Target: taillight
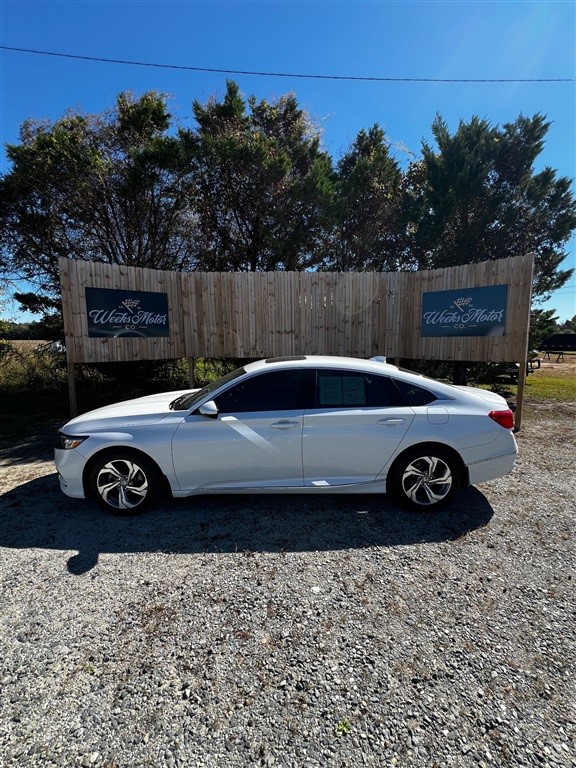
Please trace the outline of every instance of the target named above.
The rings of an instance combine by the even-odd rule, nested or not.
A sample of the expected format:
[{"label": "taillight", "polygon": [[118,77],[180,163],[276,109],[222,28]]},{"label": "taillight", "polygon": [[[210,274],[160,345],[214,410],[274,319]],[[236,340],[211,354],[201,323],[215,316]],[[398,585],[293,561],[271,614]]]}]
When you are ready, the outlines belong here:
[{"label": "taillight", "polygon": [[489,413],[489,417],[501,426],[507,429],[514,429],[514,416],[513,412],[509,409],[504,410],[494,410]]}]

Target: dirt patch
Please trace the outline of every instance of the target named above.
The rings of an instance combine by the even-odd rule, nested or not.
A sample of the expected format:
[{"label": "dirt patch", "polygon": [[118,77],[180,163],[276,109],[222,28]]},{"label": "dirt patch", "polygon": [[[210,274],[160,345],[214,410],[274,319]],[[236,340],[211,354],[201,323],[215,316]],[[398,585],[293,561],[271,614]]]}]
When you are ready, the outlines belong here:
[{"label": "dirt patch", "polygon": [[564,362],[556,362],[554,353],[551,360],[541,360],[540,365],[540,369],[535,370],[531,376],[541,377],[549,376],[572,379],[576,381],[576,356],[572,355],[570,356],[566,355]]}]

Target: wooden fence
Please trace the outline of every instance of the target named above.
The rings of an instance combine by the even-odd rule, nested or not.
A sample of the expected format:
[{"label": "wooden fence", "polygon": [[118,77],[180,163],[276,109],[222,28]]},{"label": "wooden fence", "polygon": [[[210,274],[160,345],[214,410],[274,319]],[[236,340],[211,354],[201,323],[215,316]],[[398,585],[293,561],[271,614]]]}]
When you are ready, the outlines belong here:
[{"label": "wooden fence", "polygon": [[[248,358],[309,354],[343,355],[362,357],[381,355],[393,358],[463,361],[520,362],[515,425],[521,424],[534,261],[531,255],[424,272],[380,273],[311,273],[279,272],[257,273],[178,273],[61,259],[60,268],[71,409],[72,416],[77,413],[74,364],[188,357],[192,373],[195,357],[225,357]],[[421,335],[423,293],[499,285],[508,285],[505,329],[503,335],[434,337]],[[85,288],[103,288],[167,294],[169,336],[152,338],[107,337],[98,339],[89,335]]]},{"label": "wooden fence", "polygon": [[[379,354],[395,358],[508,362],[519,362],[526,358],[533,261],[532,255],[424,272],[376,273],[316,273],[304,272],[231,273],[178,273],[61,259],[60,264],[66,343],[69,363],[96,363],[132,360],[209,357],[241,357],[249,358],[304,354],[320,354],[368,357]],[[420,333],[422,295],[426,292],[469,288],[508,284],[508,304],[504,336],[423,337]],[[162,338],[89,338],[85,294],[87,287],[122,289],[167,293],[169,310],[169,336]]]}]

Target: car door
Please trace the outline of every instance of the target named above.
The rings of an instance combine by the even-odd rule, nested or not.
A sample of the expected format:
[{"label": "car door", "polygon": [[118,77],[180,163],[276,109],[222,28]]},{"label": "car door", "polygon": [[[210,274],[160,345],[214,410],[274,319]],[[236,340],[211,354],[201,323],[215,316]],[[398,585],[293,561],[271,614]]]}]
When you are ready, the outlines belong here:
[{"label": "car door", "polygon": [[314,379],[312,370],[299,368],[262,373],[242,378],[214,397],[218,412],[217,418],[202,416],[196,410],[186,416],[174,435],[172,449],[175,472],[182,490],[205,489],[239,489],[273,487],[303,487],[302,460],[302,435],[304,407],[312,403],[314,395]]},{"label": "car door", "polygon": [[324,487],[371,482],[379,474],[397,448],[407,431],[414,417],[412,409],[404,404],[404,400],[389,377],[377,374],[333,369],[317,369],[315,408],[306,411],[304,418],[303,449],[304,485],[312,487]]}]

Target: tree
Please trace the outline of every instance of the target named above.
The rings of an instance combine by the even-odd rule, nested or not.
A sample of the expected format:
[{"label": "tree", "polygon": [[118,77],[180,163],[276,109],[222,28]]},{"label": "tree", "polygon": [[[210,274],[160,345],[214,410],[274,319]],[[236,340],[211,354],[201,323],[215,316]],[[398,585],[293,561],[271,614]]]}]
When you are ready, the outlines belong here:
[{"label": "tree", "polygon": [[550,124],[539,114],[531,118],[521,117],[501,128],[475,117],[468,123],[462,122],[452,136],[446,123],[438,116],[432,126],[436,149],[424,141],[421,158],[408,169],[405,204],[407,213],[406,241],[407,251],[423,269],[443,267],[535,253],[534,297],[544,298],[567,281],[574,270],[561,270],[560,265],[566,255],[563,249],[576,225],[576,202],[570,190],[570,179],[557,177],[550,167],[536,174],[533,163],[541,152]]},{"label": "tree", "polygon": [[558,318],[555,314],[555,310],[533,309],[531,313],[529,340],[529,350],[539,350],[543,340],[555,333],[559,332],[558,322]]},{"label": "tree", "polygon": [[64,327],[60,299],[52,298],[49,296],[36,294],[31,292],[27,293],[15,292],[14,297],[19,303],[22,310],[35,314],[40,315],[41,319],[28,324],[30,334],[27,338],[64,341]]},{"label": "tree", "polygon": [[561,333],[576,333],[576,314],[571,319],[567,319],[564,323],[558,326],[558,331]]},{"label": "tree", "polygon": [[400,250],[399,226],[402,174],[397,162],[392,158],[383,130],[376,123],[368,132],[361,130],[349,150],[338,162],[332,211],[333,229],[329,242],[329,253],[326,266],[341,271],[360,271],[364,270],[395,271],[405,267]]},{"label": "tree", "polygon": [[25,122],[21,128],[20,145],[8,145],[7,152],[13,168],[0,182],[2,204],[0,235],[2,258],[8,268],[22,277],[36,281],[40,290],[52,300],[59,294],[58,257],[164,269],[189,268],[187,242],[190,228],[188,197],[190,189],[189,158],[184,155],[179,137],[169,136],[170,118],[163,96],[150,92],[135,100],[127,93],[118,95],[115,108],[100,115],[69,114],[54,123]]},{"label": "tree", "polygon": [[195,224],[197,228],[195,260],[199,268],[218,271],[298,270],[315,265],[315,253],[324,233],[331,188],[331,160],[320,148],[320,138],[305,112],[299,108],[295,97],[289,93],[273,103],[251,97],[245,102],[236,83],[229,81],[222,101],[210,100],[204,105],[194,101],[193,110],[197,125],[196,131],[188,134],[188,141],[194,146],[196,185]]}]

